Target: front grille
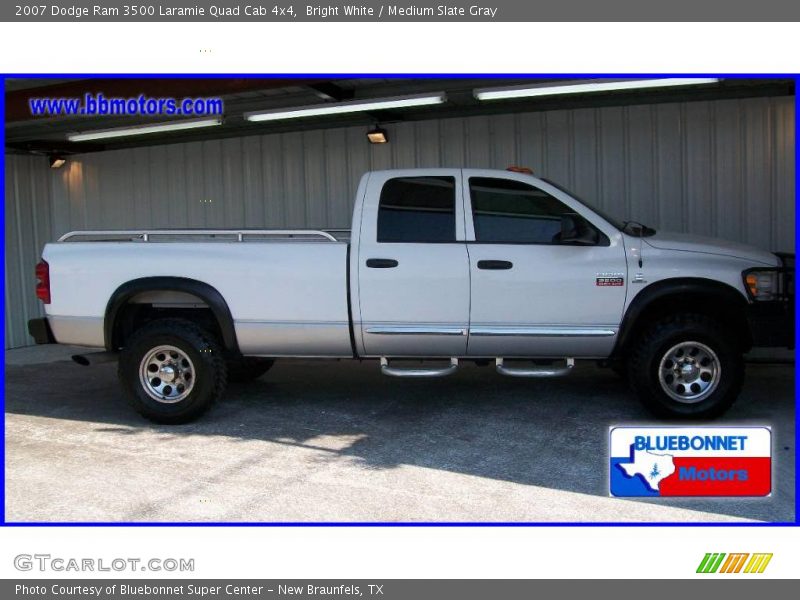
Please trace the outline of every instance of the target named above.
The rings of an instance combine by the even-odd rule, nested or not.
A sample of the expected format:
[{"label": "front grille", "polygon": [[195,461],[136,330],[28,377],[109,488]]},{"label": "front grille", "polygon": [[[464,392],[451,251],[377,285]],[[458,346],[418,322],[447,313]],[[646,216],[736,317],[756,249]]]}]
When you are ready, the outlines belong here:
[{"label": "front grille", "polygon": [[781,262],[779,272],[778,299],[785,302],[793,303],[794,299],[795,265],[795,255],[787,253],[776,253]]}]

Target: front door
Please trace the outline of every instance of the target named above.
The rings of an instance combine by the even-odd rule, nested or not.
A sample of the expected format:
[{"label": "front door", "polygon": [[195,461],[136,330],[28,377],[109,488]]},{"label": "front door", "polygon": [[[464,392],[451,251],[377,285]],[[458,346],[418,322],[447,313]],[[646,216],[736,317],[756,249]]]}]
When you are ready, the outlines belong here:
[{"label": "front door", "polygon": [[362,214],[358,258],[358,293],[361,336],[365,355],[397,357],[404,356],[435,357],[463,356],[466,350],[469,321],[469,264],[465,241],[460,169],[436,169],[421,175],[419,171],[372,173],[367,185],[366,198],[379,198],[379,202],[365,202]]},{"label": "front door", "polygon": [[471,315],[468,355],[491,357],[603,357],[609,354],[615,343],[624,305],[627,280],[627,269],[621,234],[574,199],[555,187],[524,175],[509,174],[509,178],[498,178],[496,173],[465,170],[463,188],[466,199],[466,223],[471,279]]}]

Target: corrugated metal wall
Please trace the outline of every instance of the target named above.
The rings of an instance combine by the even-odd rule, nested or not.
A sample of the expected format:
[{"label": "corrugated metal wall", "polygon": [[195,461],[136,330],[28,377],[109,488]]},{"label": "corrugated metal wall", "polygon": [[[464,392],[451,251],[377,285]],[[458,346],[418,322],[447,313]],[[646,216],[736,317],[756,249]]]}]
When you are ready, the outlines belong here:
[{"label": "corrugated metal wall", "polygon": [[35,279],[33,275],[34,266],[39,259],[42,246],[51,239],[52,229],[51,216],[50,169],[47,161],[40,157],[5,155],[5,255],[4,259],[5,341],[6,348],[31,344],[32,340],[27,333],[27,319],[43,314],[41,306],[34,293]]},{"label": "corrugated metal wall", "polygon": [[32,296],[31,275],[41,243],[74,229],[158,227],[349,227],[354,193],[360,177],[366,170],[415,167],[505,167],[512,164],[531,166],[535,172],[561,183],[608,212],[665,229],[723,237],[774,250],[794,251],[794,98],[782,97],[556,111],[395,124],[389,126],[390,144],[368,145],[363,127],[259,136],[97,153],[72,158],[64,168],[50,172],[44,159],[6,157],[6,348],[27,344],[25,320],[38,310]]}]

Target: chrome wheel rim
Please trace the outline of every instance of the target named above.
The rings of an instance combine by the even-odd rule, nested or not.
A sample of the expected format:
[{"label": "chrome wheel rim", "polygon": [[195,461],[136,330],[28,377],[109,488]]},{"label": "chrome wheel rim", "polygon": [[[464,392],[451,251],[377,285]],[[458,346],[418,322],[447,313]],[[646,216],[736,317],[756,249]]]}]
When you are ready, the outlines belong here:
[{"label": "chrome wheel rim", "polygon": [[658,374],[661,387],[669,397],[681,403],[692,404],[700,402],[713,393],[719,382],[721,375],[721,365],[715,352],[707,345],[694,341],[687,341],[675,345],[666,352],[660,361]]},{"label": "chrome wheel rim", "polygon": [[150,397],[161,403],[171,404],[181,401],[191,393],[195,382],[195,373],[193,363],[186,353],[174,346],[168,345],[161,345],[152,349],[145,355],[140,364],[140,382],[143,388]]}]

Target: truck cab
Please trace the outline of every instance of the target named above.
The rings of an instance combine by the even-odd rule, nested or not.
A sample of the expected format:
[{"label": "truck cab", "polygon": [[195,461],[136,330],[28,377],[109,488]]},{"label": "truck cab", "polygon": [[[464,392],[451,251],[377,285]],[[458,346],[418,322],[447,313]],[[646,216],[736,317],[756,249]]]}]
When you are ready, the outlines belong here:
[{"label": "truck cab", "polygon": [[468,169],[440,169],[373,172],[362,181],[354,214],[353,230],[359,232],[351,254],[351,270],[358,277],[350,282],[359,354],[366,356],[564,357],[597,358],[609,356],[615,344],[625,306],[628,270],[624,233],[556,186],[521,172]]}]

